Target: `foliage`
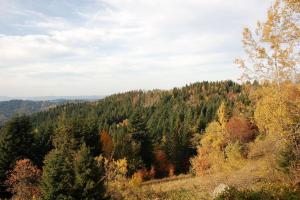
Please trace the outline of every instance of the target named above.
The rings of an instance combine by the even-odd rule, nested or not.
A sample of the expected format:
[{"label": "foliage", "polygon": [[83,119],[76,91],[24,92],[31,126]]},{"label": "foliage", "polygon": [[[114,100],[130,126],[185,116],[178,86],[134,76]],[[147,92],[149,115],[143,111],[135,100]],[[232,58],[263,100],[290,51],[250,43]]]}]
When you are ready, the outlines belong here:
[{"label": "foliage", "polygon": [[114,146],[112,139],[108,132],[104,131],[100,134],[101,148],[103,154],[106,158],[110,158],[111,157],[113,152]]},{"label": "foliage", "polygon": [[74,159],[74,166],[75,180],[74,184],[76,199],[90,199],[92,200],[103,199],[105,192],[104,183],[105,173],[103,165],[99,165],[93,157],[89,149],[84,143],[76,153]]},{"label": "foliage", "polygon": [[[242,86],[231,81],[224,81],[220,82],[204,82],[188,85],[182,88],[174,88],[173,90],[165,91],[156,90],[144,92],[140,91],[135,91],[113,95],[93,103],[68,103],[31,116],[34,126],[37,162],[41,167],[44,156],[53,148],[51,140],[56,137],[56,133],[60,123],[65,124],[66,128],[80,144],[84,142],[91,150],[94,156],[100,155],[100,149],[111,152],[111,142],[107,142],[108,145],[99,144],[99,132],[107,132],[113,141],[112,158],[116,160],[126,158],[128,162],[128,172],[131,176],[135,171],[144,167],[150,169],[155,162],[154,157],[154,152],[158,149],[162,149],[166,154],[168,160],[172,160],[176,173],[188,172],[189,158],[194,155],[196,150],[191,144],[190,138],[200,134],[206,128],[207,124],[216,118],[216,113],[220,103],[224,101],[230,112],[233,108],[237,111],[243,107],[242,105],[249,103],[248,94],[244,91]],[[143,131],[134,130],[134,126],[139,127],[138,119],[141,122]],[[133,135],[138,132],[143,134],[136,134],[142,136],[133,140]],[[61,122],[60,116],[64,115],[64,120]],[[180,144],[177,149],[176,143]],[[188,148],[187,152],[182,150]],[[179,161],[184,160],[184,163]]]},{"label": "foliage", "polygon": [[45,159],[42,178],[42,193],[43,199],[102,199],[105,190],[103,185],[104,179],[104,168],[99,165],[97,166],[96,162],[90,149],[83,142],[79,150],[77,146],[82,141],[82,137],[78,136],[74,130],[74,127],[70,127],[68,124],[64,123],[65,119],[63,115],[60,120],[60,124],[56,131],[56,134],[53,140],[54,149],[49,152]]},{"label": "foliage", "polygon": [[140,186],[143,181],[143,175],[142,171],[137,171],[139,172],[135,172],[132,176],[129,182],[130,186],[135,187],[136,187]]},{"label": "foliage", "polygon": [[226,146],[225,152],[226,156],[226,163],[229,168],[235,170],[240,168],[243,167],[244,161],[245,163],[245,158],[243,150],[242,145],[241,145],[237,142],[235,143],[230,143],[230,144]]},{"label": "foliage", "polygon": [[169,161],[165,152],[166,151],[160,150],[156,150],[154,153],[155,160],[154,163],[155,177],[158,178],[167,177],[170,173],[173,168],[174,171],[172,163]]},{"label": "foliage", "polygon": [[286,136],[295,131],[296,130],[292,130],[296,128],[300,120],[299,118],[300,108],[299,104],[300,100],[300,90],[298,85],[284,84],[286,85],[282,85],[280,89],[272,87],[266,87],[262,89],[263,95],[256,104],[256,109],[254,115],[255,121],[261,133],[266,133],[264,134],[272,133],[284,136]]},{"label": "foliage", "polygon": [[226,125],[226,131],[228,135],[230,141],[233,142],[248,143],[254,140],[256,136],[258,133],[258,131],[255,124],[254,124],[248,119],[242,116],[233,116],[233,117],[229,119],[228,123]]},{"label": "foliage", "polygon": [[226,190],[220,195],[214,200],[288,200],[299,200],[300,198],[300,191],[296,188],[284,186],[271,186],[273,187],[262,188],[262,189],[258,191],[248,190],[244,190],[240,191],[234,187],[230,187]]},{"label": "foliage", "polygon": [[39,182],[41,177],[41,170],[36,167],[32,163],[29,159],[23,159],[17,161],[14,167],[10,172],[8,176],[8,178],[5,182],[8,186],[9,187],[9,191],[13,194],[12,199],[33,200],[31,199],[39,198],[40,196]]},{"label": "foliage", "polygon": [[209,161],[209,149],[206,147],[199,147],[197,150],[197,156],[196,156],[193,158],[191,158],[191,165],[193,170],[196,175],[200,176],[204,175],[211,166],[211,163]]},{"label": "foliage", "polygon": [[95,158],[95,159],[98,164],[101,168],[102,164],[105,170],[105,180],[109,182],[119,181],[123,181],[126,177],[128,170],[128,163],[126,159],[113,160],[109,160],[101,155]]},{"label": "foliage", "polygon": [[299,131],[291,137],[285,144],[285,145],[281,150],[279,154],[279,158],[277,159],[279,167],[284,172],[288,174],[294,184],[300,184],[300,133]]},{"label": "foliage", "polygon": [[54,149],[46,156],[43,169],[41,188],[42,192],[42,196],[44,200],[61,199],[76,199],[72,196],[74,193],[74,187],[73,189],[75,179],[75,175],[73,169],[72,161],[69,156],[66,156],[63,152],[58,149]]},{"label": "foliage", "polygon": [[139,109],[132,114],[132,115],[129,120],[129,125],[128,130],[132,140],[136,142],[137,146],[140,148],[136,150],[145,166],[148,170],[151,166],[151,165],[153,158],[153,147],[152,140],[148,131],[147,130],[146,126],[146,122],[142,113]]}]

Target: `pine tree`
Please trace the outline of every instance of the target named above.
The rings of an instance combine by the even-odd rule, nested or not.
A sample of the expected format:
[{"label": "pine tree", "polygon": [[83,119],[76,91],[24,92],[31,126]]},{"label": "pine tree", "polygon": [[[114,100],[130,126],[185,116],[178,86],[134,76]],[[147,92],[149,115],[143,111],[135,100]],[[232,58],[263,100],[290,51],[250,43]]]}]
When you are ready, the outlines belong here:
[{"label": "pine tree", "polygon": [[42,184],[41,186],[43,199],[45,200],[62,199],[66,199],[68,200],[77,199],[72,196],[74,193],[74,188],[73,190],[75,176],[74,173],[72,160],[68,157],[59,149],[53,149],[46,157],[44,164],[42,178]]},{"label": "pine tree", "polygon": [[54,149],[48,153],[45,159],[44,164],[42,178],[42,193],[43,199],[47,200],[58,199],[77,199],[73,196],[74,190],[74,186],[75,176],[73,168],[73,160],[76,149],[77,142],[74,137],[74,135],[70,131],[70,127],[65,126],[66,120],[64,115],[62,115],[59,120],[59,125],[56,131],[55,135],[53,139],[53,143]]},{"label": "pine tree", "polygon": [[75,181],[75,183],[76,199],[99,200],[104,198],[104,194],[105,190],[104,185],[104,167],[102,166],[98,167],[95,160],[92,155],[89,148],[84,144],[83,144],[78,152],[76,153],[74,161]]},{"label": "pine tree", "polygon": [[173,135],[168,136],[167,141],[165,145],[165,151],[167,152],[170,162],[174,165],[176,174],[183,173],[187,172],[189,164],[189,159],[191,155],[192,149],[191,139],[191,135],[190,132],[184,127],[180,126],[171,134]]},{"label": "pine tree", "polygon": [[141,111],[137,110],[132,116],[130,119],[129,129],[129,133],[131,134],[133,140],[139,144],[140,148],[139,153],[141,157],[143,162],[148,169],[152,166],[151,165],[153,158],[153,149],[151,137],[150,136],[148,131],[147,133],[146,123],[145,119]]},{"label": "pine tree", "polygon": [[59,123],[59,126],[56,131],[53,141],[54,149],[47,155],[44,163],[42,179],[42,195],[44,200],[61,199],[66,199],[70,200],[75,199],[83,199],[94,200],[103,198],[105,189],[103,185],[104,169],[97,167],[96,162],[90,149],[84,143],[79,150],[78,148],[81,138],[75,138],[74,127],[67,123],[65,117],[61,116]]}]

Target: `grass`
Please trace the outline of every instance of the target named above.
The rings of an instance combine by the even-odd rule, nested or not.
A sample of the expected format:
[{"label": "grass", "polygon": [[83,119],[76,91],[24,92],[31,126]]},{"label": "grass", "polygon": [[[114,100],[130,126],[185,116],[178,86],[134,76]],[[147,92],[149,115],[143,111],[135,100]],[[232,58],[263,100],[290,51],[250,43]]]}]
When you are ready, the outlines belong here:
[{"label": "grass", "polygon": [[239,170],[229,171],[223,171],[218,173],[208,174],[200,177],[196,177],[191,175],[181,175],[169,178],[147,181],[136,187],[126,187],[126,182],[121,193],[122,193],[118,199],[139,200],[139,199],[156,200],[204,200],[211,200],[213,191],[218,185],[222,183],[242,189],[257,189],[269,182],[276,182],[281,181],[275,177],[272,171],[269,171],[261,166],[266,166],[265,161],[253,161],[253,160]]}]

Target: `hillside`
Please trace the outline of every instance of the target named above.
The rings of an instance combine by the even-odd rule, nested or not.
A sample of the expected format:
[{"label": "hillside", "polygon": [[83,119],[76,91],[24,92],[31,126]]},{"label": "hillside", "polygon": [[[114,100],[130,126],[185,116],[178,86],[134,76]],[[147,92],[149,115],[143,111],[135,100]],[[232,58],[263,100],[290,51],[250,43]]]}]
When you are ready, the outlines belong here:
[{"label": "hillside", "polygon": [[19,100],[10,100],[8,101],[0,101],[0,125],[15,115],[20,114],[31,114],[37,112],[46,110],[56,106],[64,103],[66,101],[39,101]]},{"label": "hillside", "polygon": [[[127,136],[131,128],[128,123],[137,117],[138,123],[142,123],[144,127],[150,150],[149,155],[145,156],[141,162],[148,167],[154,164],[153,155],[154,151],[164,151],[166,155],[172,162],[176,174],[189,171],[189,158],[195,154],[195,149],[190,142],[192,137],[199,137],[209,122],[215,119],[217,109],[222,102],[226,102],[232,113],[241,111],[245,104],[249,104],[247,92],[243,90],[243,86],[231,81],[220,82],[204,82],[191,84],[181,88],[177,88],[167,91],[158,90],[148,91],[134,91],[110,96],[96,102],[74,103],[70,103],[50,109],[50,110],[34,114],[31,118],[37,131],[36,137],[42,137],[44,141],[43,146],[50,149],[49,142],[44,140],[48,137],[50,139],[59,123],[59,119],[62,115],[65,121],[70,121],[69,123],[79,128],[76,132],[81,135],[85,135],[87,144],[93,146],[95,145],[95,139],[101,131],[107,133],[112,138],[114,145],[114,149],[106,154],[111,154],[116,159],[132,156],[130,146],[135,144],[128,140]],[[134,165],[131,170],[135,171],[141,164]],[[158,176],[165,176],[166,171],[161,171]],[[128,159],[136,159],[133,157]],[[85,132],[80,133],[80,130]]]},{"label": "hillside", "polygon": [[[57,167],[45,168],[45,166],[59,164],[51,161],[61,154],[70,161],[58,160],[64,169],[65,164],[72,166],[85,159],[89,155],[92,162],[99,167],[105,169],[106,193],[114,199],[151,199],[212,199],[212,190],[222,182],[240,189],[246,187],[250,190],[242,195],[252,195],[250,189],[256,190],[269,183],[279,184],[286,176],[278,169],[287,170],[288,162],[295,157],[287,158],[283,155],[293,155],[282,142],[281,135],[275,134],[266,134],[265,130],[277,128],[289,134],[277,121],[286,119],[290,126],[298,122],[298,118],[293,115],[299,110],[297,100],[299,92],[299,85],[286,84],[279,94],[269,84],[263,85],[246,83],[241,85],[231,81],[221,81],[217,82],[200,82],[169,90],[135,91],[112,95],[95,102],[71,102],[34,113],[28,117],[24,116],[12,118],[0,130],[0,149],[3,153],[0,157],[0,172],[9,169],[8,161],[19,154],[28,158],[39,168],[43,168],[43,173],[55,174],[60,172]],[[18,152],[12,150],[13,156],[7,156],[7,145],[16,143],[18,147]],[[268,188],[259,195],[271,194],[278,195],[275,190]],[[298,195],[297,192],[287,190],[287,195]],[[72,176],[72,173],[60,174],[64,180],[66,176]],[[277,105],[274,107],[263,107],[266,105]],[[11,138],[23,138],[20,140],[11,140]],[[2,180],[6,176],[2,172]],[[258,104],[262,101],[267,101],[263,104]],[[269,118],[274,121],[266,122]],[[281,164],[277,167],[279,160]],[[10,136],[15,133],[15,137]]]}]

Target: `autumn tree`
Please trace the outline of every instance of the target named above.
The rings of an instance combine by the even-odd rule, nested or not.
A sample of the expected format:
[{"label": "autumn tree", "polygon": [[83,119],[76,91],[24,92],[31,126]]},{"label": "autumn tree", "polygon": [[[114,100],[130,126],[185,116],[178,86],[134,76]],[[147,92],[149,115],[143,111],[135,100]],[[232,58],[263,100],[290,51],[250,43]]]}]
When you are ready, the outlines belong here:
[{"label": "autumn tree", "polygon": [[257,133],[257,129],[255,125],[254,124],[250,122],[250,120],[242,116],[233,116],[233,117],[229,119],[228,123],[226,125],[226,131],[231,142],[235,142],[246,143],[251,141],[254,140]]},{"label": "autumn tree", "polygon": [[19,160],[17,161],[15,166],[14,166],[13,170],[11,170],[5,183],[7,184],[8,188],[8,190],[13,194],[12,199],[19,200],[30,200],[35,199],[40,197],[40,191],[39,184],[41,176],[41,170],[34,166],[32,162],[28,159],[22,159],[24,160]]},{"label": "autumn tree", "polygon": [[293,84],[285,84],[281,89],[281,91],[277,93],[271,88],[264,88],[264,94],[262,98],[257,102],[256,109],[254,115],[255,120],[261,134],[264,134],[276,138],[276,142],[280,144],[281,149],[278,150],[281,151],[279,158],[279,163],[282,168],[284,168],[284,171],[289,172],[297,176],[294,176],[294,181],[300,181],[300,177],[298,175],[300,170],[300,101],[300,86]]},{"label": "autumn tree", "polygon": [[246,80],[260,80],[258,81],[267,80],[279,84],[287,80],[294,81],[299,71],[300,57],[299,45],[300,39],[300,32],[299,19],[295,10],[300,9],[296,7],[299,5],[298,1],[292,0],[287,0],[286,3],[282,0],[276,0],[268,12],[267,20],[264,22],[258,22],[255,32],[251,32],[249,28],[245,28],[243,34],[243,43],[245,52],[247,57],[243,59],[237,59],[236,62],[243,71],[242,78]]},{"label": "autumn tree", "polygon": [[[243,38],[243,43],[247,59],[237,59],[236,62],[242,68],[243,72],[242,78],[248,79],[254,79],[260,81],[267,81],[271,83],[263,87],[258,90],[260,98],[256,99],[256,108],[254,114],[255,121],[259,129],[260,133],[264,134],[268,137],[273,137],[274,145],[278,145],[283,152],[280,159],[281,166],[285,166],[286,170],[295,174],[299,174],[300,169],[299,142],[299,126],[300,122],[299,115],[299,85],[296,85],[299,73],[300,59],[300,23],[299,9],[300,5],[298,0],[276,0],[269,10],[266,22],[258,22],[255,33],[253,33],[247,28],[244,29]],[[294,176],[294,180],[299,181],[299,177]],[[286,82],[295,83],[290,84]]]},{"label": "autumn tree", "polygon": [[226,133],[226,127],[228,122],[229,114],[226,104],[222,102],[217,111],[217,121],[213,121],[208,125],[197,149],[197,156],[196,156],[190,160],[193,169],[197,175],[202,175],[206,173],[208,169],[217,170],[223,165],[221,165],[225,160],[225,154],[226,154],[225,150],[226,146],[229,142]]},{"label": "autumn tree", "polygon": [[222,102],[219,107],[217,111],[217,115],[218,121],[221,126],[223,132],[225,131],[227,120],[228,122],[229,116],[229,112],[227,107],[225,103],[226,102]]},{"label": "autumn tree", "polygon": [[[300,1],[298,0],[285,0],[285,1],[289,7],[299,14],[300,12]],[[299,18],[299,15],[298,16]]]},{"label": "autumn tree", "polygon": [[156,178],[160,178],[168,176],[170,171],[172,167],[172,165],[170,161],[168,159],[166,153],[162,150],[156,150],[154,154],[155,156],[154,167],[155,165],[155,174]]},{"label": "autumn tree", "polygon": [[112,138],[108,132],[104,131],[100,134],[101,147],[103,155],[107,158],[110,158],[112,156],[114,148],[114,146]]}]

